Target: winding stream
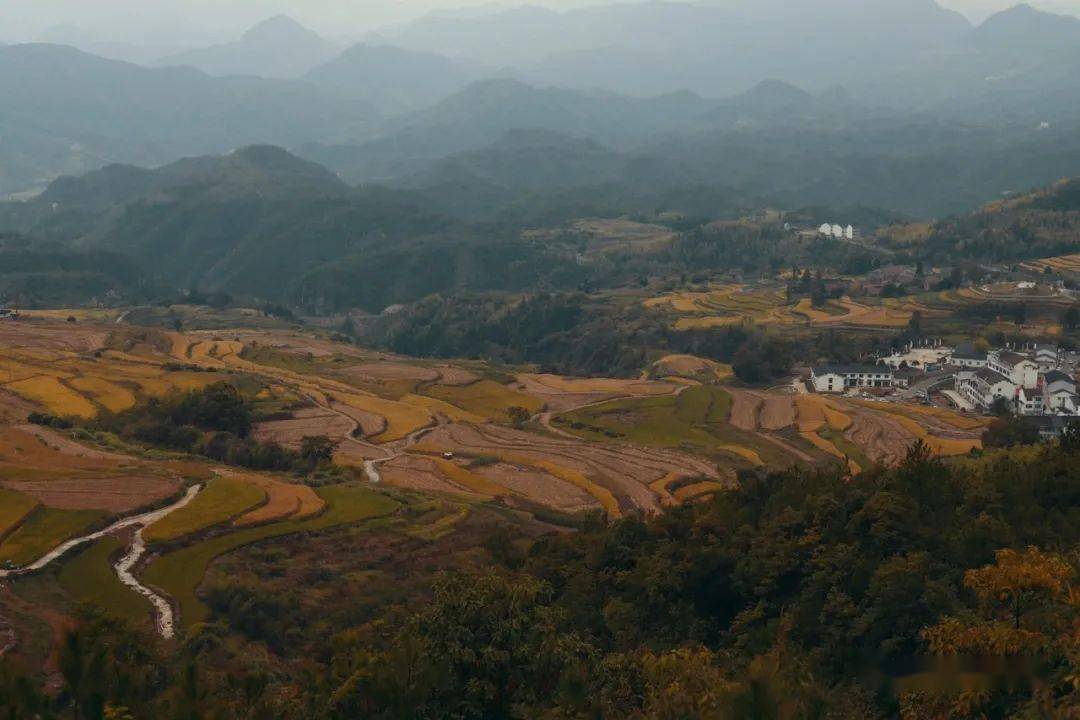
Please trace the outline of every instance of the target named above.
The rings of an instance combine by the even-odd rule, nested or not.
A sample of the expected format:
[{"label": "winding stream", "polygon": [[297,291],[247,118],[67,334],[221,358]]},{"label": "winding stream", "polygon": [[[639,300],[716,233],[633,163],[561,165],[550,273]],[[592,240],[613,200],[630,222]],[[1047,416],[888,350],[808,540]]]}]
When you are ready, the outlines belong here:
[{"label": "winding stream", "polygon": [[188,489],[182,498],[172,505],[146,513],[122,519],[100,531],[65,542],[30,565],[8,570],[0,570],[0,580],[32,573],[43,569],[77,547],[97,540],[123,529],[138,527],[128,553],[115,564],[118,579],[125,585],[149,600],[154,607],[156,628],[161,635],[167,639],[173,638],[175,621],[173,610],[169,602],[138,582],[132,570],[145,553],[146,546],[142,533],[145,528],[190,503],[202,489],[202,485],[194,485]]}]

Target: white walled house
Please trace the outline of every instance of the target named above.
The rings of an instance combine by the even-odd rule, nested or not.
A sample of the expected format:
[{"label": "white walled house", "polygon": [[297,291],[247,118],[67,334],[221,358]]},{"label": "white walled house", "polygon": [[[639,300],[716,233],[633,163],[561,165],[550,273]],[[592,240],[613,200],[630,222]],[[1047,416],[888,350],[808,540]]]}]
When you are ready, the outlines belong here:
[{"label": "white walled house", "polygon": [[987,367],[988,361],[988,354],[985,352],[980,352],[969,346],[961,346],[952,352],[946,360],[946,363],[954,367],[975,369]]},{"label": "white walled house", "polygon": [[987,358],[987,368],[1005,377],[1018,387],[1033,389],[1038,386],[1040,372],[1038,364],[1033,360],[1016,352],[996,350],[988,353]]},{"label": "white walled house", "polygon": [[858,388],[890,388],[894,386],[894,373],[890,368],[883,366],[868,366],[864,365],[846,366],[825,365],[811,368],[811,381],[815,391],[821,393],[841,393],[849,389]]},{"label": "white walled house", "polygon": [[1060,350],[1057,345],[1041,344],[1036,347],[1034,354],[1034,360],[1041,371],[1046,372],[1054,370],[1060,366]]},{"label": "white walled house", "polygon": [[1016,409],[1018,414],[1022,416],[1041,416],[1046,414],[1047,409],[1044,396],[1042,391],[1038,389],[1019,388],[1016,399]]},{"label": "white walled house", "polygon": [[1044,392],[1048,412],[1069,415],[1075,415],[1080,413],[1080,398],[1078,398],[1078,384],[1075,378],[1061,371],[1053,370],[1043,376]]},{"label": "white walled house", "polygon": [[956,392],[973,406],[987,411],[997,399],[1003,398],[1011,402],[1015,402],[1019,386],[1001,373],[989,368],[981,368],[976,370],[967,370],[957,373],[955,380]]}]

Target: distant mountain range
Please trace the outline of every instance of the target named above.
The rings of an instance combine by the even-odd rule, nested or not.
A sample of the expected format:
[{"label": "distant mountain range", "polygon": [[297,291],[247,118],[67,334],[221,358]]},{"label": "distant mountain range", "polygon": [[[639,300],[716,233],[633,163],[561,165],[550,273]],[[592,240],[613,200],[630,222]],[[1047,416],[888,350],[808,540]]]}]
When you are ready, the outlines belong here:
[{"label": "distant mountain range", "polygon": [[237,41],[206,48],[191,50],[162,58],[157,64],[165,66],[189,66],[215,76],[246,75],[280,79],[297,79],[313,68],[335,57],[342,49],[286,16],[276,16],[254,26]]},{"label": "distant mountain range", "polygon": [[[1038,150],[1028,159],[1016,153],[1064,137],[1061,158],[1070,159],[1072,133],[1080,124],[1080,21],[1019,6],[975,27],[930,0],[809,0],[794,7],[779,0],[756,2],[622,4],[563,13],[532,8],[429,17],[343,50],[286,17],[271,18],[233,42],[172,56],[166,61],[195,67],[145,68],[50,45],[0,46],[0,94],[20,101],[0,106],[0,196],[40,190],[52,179],[117,163],[151,166],[257,143],[282,145],[331,168],[348,181],[409,186],[464,162],[455,156],[484,150],[511,132],[542,130],[596,143],[623,156],[685,162],[685,177],[757,194],[771,187],[781,196],[842,194],[846,182],[818,182],[824,171],[805,164],[847,162],[861,175],[895,171],[861,192],[892,209],[919,214],[958,209],[1024,183],[1047,183],[1063,164]],[[959,157],[963,169],[993,155],[1002,168],[961,189],[957,178],[934,178],[945,195],[933,202],[920,189],[935,184],[907,178],[924,158]],[[822,152],[803,152],[798,142],[826,142]]]},{"label": "distant mountain range", "polygon": [[149,69],[136,65],[102,59],[64,46],[18,45],[0,48],[0,96],[18,101],[0,103],[0,195],[40,186],[61,174],[80,173],[115,161],[155,166],[188,155],[223,152],[255,141],[293,146],[319,138],[330,140],[341,138],[343,128],[359,128],[378,119],[377,111],[362,103],[327,92],[309,83],[246,77],[214,78],[190,68]]}]

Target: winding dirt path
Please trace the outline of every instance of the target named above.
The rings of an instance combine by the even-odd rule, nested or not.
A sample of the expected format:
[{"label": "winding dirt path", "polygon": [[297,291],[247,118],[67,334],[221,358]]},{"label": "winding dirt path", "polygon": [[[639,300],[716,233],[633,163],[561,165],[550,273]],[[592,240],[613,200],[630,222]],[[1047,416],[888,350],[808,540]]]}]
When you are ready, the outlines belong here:
[{"label": "winding dirt path", "polygon": [[173,639],[175,632],[175,615],[171,603],[165,598],[140,583],[132,572],[147,550],[143,532],[148,526],[190,503],[200,491],[202,486],[197,485],[190,488],[182,499],[173,505],[155,512],[142,516],[143,522],[134,536],[128,553],[117,562],[114,567],[120,582],[148,599],[155,609],[155,625],[158,632],[164,639]]},{"label": "winding dirt path", "polygon": [[[138,527],[129,551],[115,566],[118,578],[124,584],[150,601],[156,610],[155,623],[158,633],[170,640],[174,634],[174,614],[170,602],[139,583],[131,572],[146,551],[142,533],[146,527],[189,504],[202,491],[202,485],[194,485],[188,489],[181,499],[167,507],[119,520],[103,530],[64,542],[30,565],[8,570],[0,570],[0,580],[27,575],[42,570],[77,547],[100,539],[123,529]],[[14,647],[17,640],[14,636],[14,631],[8,628],[9,639],[0,655]]]}]

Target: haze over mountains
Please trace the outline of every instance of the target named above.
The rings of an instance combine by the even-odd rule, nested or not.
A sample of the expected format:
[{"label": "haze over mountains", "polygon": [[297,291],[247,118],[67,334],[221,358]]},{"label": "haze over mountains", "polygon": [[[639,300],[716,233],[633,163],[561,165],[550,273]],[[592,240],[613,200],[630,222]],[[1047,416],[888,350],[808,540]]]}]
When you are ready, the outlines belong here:
[{"label": "haze over mountains", "polygon": [[[813,0],[795,5],[777,0],[748,3],[728,1],[705,4],[665,2],[615,4],[563,12],[527,7],[433,15],[372,34],[353,46],[323,38],[287,17],[272,17],[233,41],[165,55],[142,66],[107,60],[56,44],[0,47],[0,93],[19,100],[0,107],[0,196],[39,191],[59,175],[78,174],[116,162],[155,167],[192,155],[219,154],[251,144],[279,145],[327,166],[350,183],[381,183],[411,189],[432,184],[477,183],[482,198],[496,177],[516,191],[546,185],[574,142],[600,163],[597,169],[569,162],[565,186],[591,185],[632,160],[651,169],[636,177],[666,186],[702,183],[796,202],[873,203],[914,216],[961,210],[1002,193],[1052,181],[1069,169],[1080,128],[1080,20],[1018,6],[976,25],[931,0]],[[515,153],[535,154],[548,143],[552,161],[532,177],[528,166],[512,168]],[[926,184],[916,179],[927,163],[950,161],[953,172]],[[525,148],[507,149],[526,137]]]}]

